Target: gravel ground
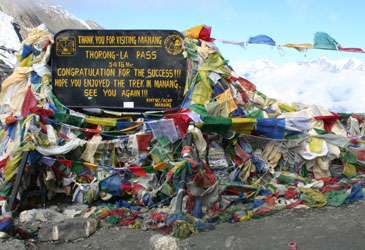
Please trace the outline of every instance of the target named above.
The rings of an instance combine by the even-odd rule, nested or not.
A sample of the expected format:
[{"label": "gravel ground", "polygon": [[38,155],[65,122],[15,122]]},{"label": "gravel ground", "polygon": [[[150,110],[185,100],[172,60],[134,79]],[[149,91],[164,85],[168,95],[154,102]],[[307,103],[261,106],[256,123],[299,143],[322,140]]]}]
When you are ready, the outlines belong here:
[{"label": "gravel ground", "polygon": [[[273,215],[259,219],[235,224],[222,224],[217,226],[216,230],[194,235],[187,240],[176,241],[179,249],[194,249],[198,250],[205,249],[288,249],[288,243],[291,241],[296,241],[298,249],[365,249],[365,202],[358,202],[358,203],[338,208],[327,207],[318,209],[285,210]],[[40,243],[36,245],[40,249],[152,249],[155,245],[151,242],[151,238],[156,232],[146,232],[114,227],[112,228],[102,228],[89,238],[78,242],[53,244],[55,243]],[[170,237],[170,241],[165,248],[160,247],[160,249],[177,249]]]},{"label": "gravel ground", "polygon": [[[179,241],[169,237],[156,236],[156,232],[147,232],[115,227],[99,229],[95,234],[86,239],[75,242],[63,243],[37,243],[29,247],[33,249],[129,249],[194,249],[198,250],[205,249],[288,249],[288,243],[291,241],[296,241],[298,249],[328,249],[332,250],[341,249],[365,249],[365,202],[359,202],[354,204],[337,208],[328,207],[316,209],[285,210],[271,216],[245,222],[234,224],[222,224],[217,226],[215,230],[194,235],[188,239]],[[159,243],[155,240],[161,239]]]}]

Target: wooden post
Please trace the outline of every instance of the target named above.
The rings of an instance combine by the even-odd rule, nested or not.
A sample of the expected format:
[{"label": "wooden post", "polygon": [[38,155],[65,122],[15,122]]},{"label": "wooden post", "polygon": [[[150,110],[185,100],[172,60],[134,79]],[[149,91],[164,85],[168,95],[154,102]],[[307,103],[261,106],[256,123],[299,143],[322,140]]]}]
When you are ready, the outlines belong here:
[{"label": "wooden post", "polygon": [[27,150],[24,154],[19,166],[18,167],[15,181],[13,185],[12,191],[9,200],[9,207],[10,211],[13,211],[13,208],[16,197],[18,193],[21,180],[23,176],[25,167],[27,162],[29,152]]}]

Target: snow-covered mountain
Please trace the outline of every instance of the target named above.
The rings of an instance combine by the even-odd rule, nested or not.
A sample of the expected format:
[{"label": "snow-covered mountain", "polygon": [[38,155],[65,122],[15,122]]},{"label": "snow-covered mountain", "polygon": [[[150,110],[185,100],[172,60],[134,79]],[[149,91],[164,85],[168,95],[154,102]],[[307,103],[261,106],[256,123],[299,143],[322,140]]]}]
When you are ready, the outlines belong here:
[{"label": "snow-covered mountain", "polygon": [[331,60],[325,57],[321,57],[317,60],[305,61],[281,64],[276,64],[268,60],[244,61],[236,63],[233,66],[238,73],[255,83],[258,89],[270,97],[276,98],[288,102],[298,102],[316,104],[321,105],[335,111],[354,112],[365,112],[365,98],[363,98],[365,91],[365,61],[354,58],[350,58],[338,60]]},{"label": "snow-covered mountain", "polygon": [[71,14],[60,6],[51,5],[49,2],[45,1],[19,0],[0,0],[0,82],[9,74],[10,74],[16,62],[16,53],[20,47],[21,41],[31,29],[40,25],[44,23],[53,34],[63,29],[75,28],[76,29],[101,29],[102,27],[93,21],[85,21]]},{"label": "snow-covered mountain", "polygon": [[10,16],[0,11],[0,82],[9,74],[10,74],[16,62],[15,52],[19,49],[20,45],[20,40],[16,32],[15,27],[13,24],[13,18]]},{"label": "snow-covered mountain", "polygon": [[16,23],[20,24],[20,33],[24,36],[26,32],[30,29],[39,25],[43,23],[46,24],[48,29],[53,33],[55,33],[63,29],[71,28],[86,29],[94,29],[101,28],[96,22],[92,21],[85,21],[76,17],[64,9],[60,6],[53,5],[48,2],[44,0],[33,1],[29,0],[0,0],[0,11],[1,11],[13,17]]}]

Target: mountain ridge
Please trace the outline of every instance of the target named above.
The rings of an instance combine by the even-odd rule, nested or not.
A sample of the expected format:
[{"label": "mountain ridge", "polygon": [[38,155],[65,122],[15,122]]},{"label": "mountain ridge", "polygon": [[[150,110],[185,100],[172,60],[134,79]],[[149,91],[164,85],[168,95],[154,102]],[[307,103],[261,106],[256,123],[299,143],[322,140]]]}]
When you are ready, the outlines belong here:
[{"label": "mountain ridge", "polygon": [[41,24],[45,24],[51,33],[56,33],[61,30],[66,29],[72,28],[77,29],[98,29],[103,28],[94,21],[86,21],[79,18],[69,12],[59,5],[53,5],[46,1],[7,0],[0,0],[0,10],[8,15],[13,17],[15,22],[21,26],[20,32],[23,38],[25,37],[27,32],[31,29],[40,25]]},{"label": "mountain ridge", "polygon": [[61,30],[73,28],[76,29],[102,29],[102,27],[94,21],[90,20],[83,20],[70,13],[61,6],[57,5],[53,5],[48,2],[44,1],[7,0],[0,0],[0,83],[11,73],[16,63],[16,53],[20,48],[22,39],[25,38],[30,30],[44,23],[51,33],[56,33]]}]

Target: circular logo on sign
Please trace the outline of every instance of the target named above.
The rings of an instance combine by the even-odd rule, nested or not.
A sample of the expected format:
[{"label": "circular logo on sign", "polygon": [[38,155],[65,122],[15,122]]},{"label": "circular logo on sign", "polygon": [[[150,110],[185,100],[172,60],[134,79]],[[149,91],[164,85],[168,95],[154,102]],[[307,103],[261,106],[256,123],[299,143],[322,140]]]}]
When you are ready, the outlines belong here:
[{"label": "circular logo on sign", "polygon": [[56,42],[56,52],[58,56],[71,56],[75,54],[76,48],[76,41],[75,37],[72,37],[64,36],[62,37],[57,37]]},{"label": "circular logo on sign", "polygon": [[166,37],[164,41],[164,46],[166,50],[169,54],[176,55],[180,54],[183,50],[183,41],[181,37],[177,35],[170,35]]}]

